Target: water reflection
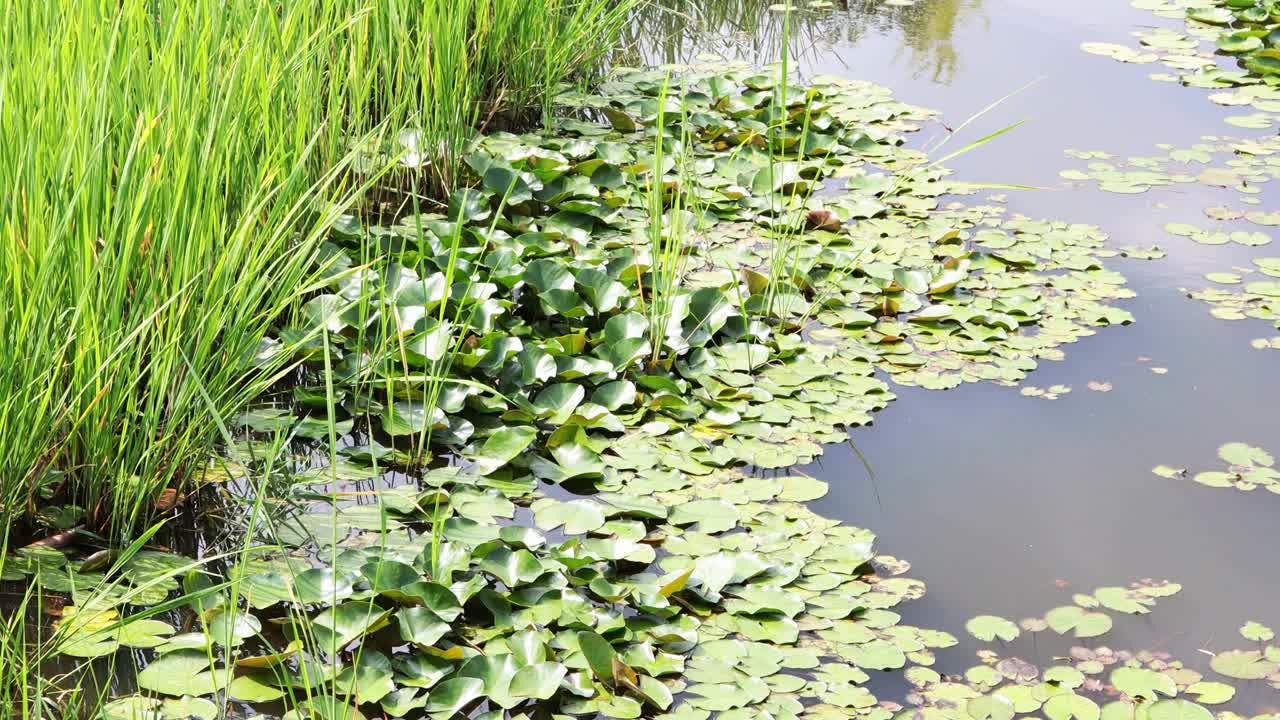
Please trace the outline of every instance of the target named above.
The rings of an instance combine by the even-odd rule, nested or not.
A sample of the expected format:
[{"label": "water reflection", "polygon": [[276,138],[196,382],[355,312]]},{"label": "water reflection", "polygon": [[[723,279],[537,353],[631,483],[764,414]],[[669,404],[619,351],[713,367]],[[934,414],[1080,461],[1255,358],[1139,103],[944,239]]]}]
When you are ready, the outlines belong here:
[{"label": "water reflection", "polygon": [[833,55],[838,47],[854,45],[869,37],[892,37],[900,48],[892,62],[912,68],[913,77],[927,77],[936,84],[949,84],[961,67],[962,60],[953,36],[965,23],[986,23],[984,7],[987,0],[922,0],[911,6],[890,5],[881,0],[840,0],[827,10],[794,10],[788,26],[784,13],[769,8],[779,6],[778,0],[653,0],[640,11],[630,39],[640,61],[663,63],[688,63],[700,55],[708,54],[758,65],[778,61],[785,46],[793,63]]},{"label": "water reflection", "polygon": [[919,78],[928,74],[932,83],[950,85],[960,67],[960,56],[954,41],[956,30],[963,21],[980,21],[985,27],[988,23],[982,9],[984,0],[941,0],[917,6],[910,20],[902,26],[902,36],[903,48],[895,59],[895,63],[904,62],[910,67],[915,68],[914,77]]}]

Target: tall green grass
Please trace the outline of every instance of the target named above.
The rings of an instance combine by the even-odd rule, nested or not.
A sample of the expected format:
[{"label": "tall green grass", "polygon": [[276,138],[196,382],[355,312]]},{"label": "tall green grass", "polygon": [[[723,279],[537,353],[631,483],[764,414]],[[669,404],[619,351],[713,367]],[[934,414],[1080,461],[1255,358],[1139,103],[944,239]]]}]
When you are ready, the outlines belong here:
[{"label": "tall green grass", "polygon": [[38,597],[31,588],[22,593],[0,596],[5,612],[0,615],[0,713],[10,713],[4,717],[29,717],[41,706],[45,692],[42,686],[44,679],[38,669],[38,654],[32,652],[32,647],[38,644],[39,624],[31,622],[31,611]]},{"label": "tall green grass", "polygon": [[313,266],[313,254],[331,211],[316,213],[320,201],[354,201],[342,174],[343,132],[327,119],[341,108],[342,97],[327,92],[330,34],[343,27],[341,15],[278,15],[274,7],[254,2],[113,2],[3,0],[7,20],[0,35],[0,176],[8,187],[0,195],[0,285],[7,311],[0,317],[0,341],[7,350],[0,362],[0,475],[6,514],[40,504],[42,493],[68,496],[88,509],[91,522],[132,526],[160,490],[197,472],[213,436],[201,383],[219,409],[230,413],[274,378],[252,362],[262,340],[293,301]]},{"label": "tall green grass", "polygon": [[634,9],[642,0],[385,0],[371,4],[369,22],[362,23],[350,51],[358,58],[351,64],[375,76],[369,88],[354,74],[348,79],[356,96],[368,93],[369,107],[375,116],[395,115],[395,102],[407,99],[412,117],[406,137],[414,156],[408,164],[428,163],[426,176],[433,189],[449,188],[456,183],[460,159],[475,129],[509,128],[548,118],[554,91],[563,83],[589,79],[615,49]]},{"label": "tall green grass", "polygon": [[[649,366],[657,366],[661,360],[687,264],[691,231],[696,229],[696,216],[687,209],[691,202],[690,183],[687,168],[692,138],[688,137],[683,87],[680,91],[679,114],[673,121],[667,117],[674,110],[668,107],[671,89],[669,74],[658,97],[653,146],[647,193],[648,216],[649,292],[647,297],[642,284],[640,288],[640,300],[646,316],[650,347]],[[668,176],[666,162],[671,160],[673,176]],[[668,125],[675,125],[674,136],[668,136]]]},{"label": "tall green grass", "polygon": [[218,439],[213,415],[229,416],[285,374],[284,353],[261,354],[263,340],[294,311],[315,277],[317,250],[335,216],[346,209],[374,210],[366,190],[372,182],[388,185],[387,167],[399,168],[390,194],[378,193],[381,204],[427,203],[459,183],[458,162],[476,128],[516,122],[544,110],[559,83],[589,74],[613,47],[631,2],[596,0],[319,0],[301,3],[268,3],[252,0],[0,0],[0,134],[0,419],[0,520],[4,526],[53,497],[85,506],[95,527],[136,527],[160,490],[189,483]]}]

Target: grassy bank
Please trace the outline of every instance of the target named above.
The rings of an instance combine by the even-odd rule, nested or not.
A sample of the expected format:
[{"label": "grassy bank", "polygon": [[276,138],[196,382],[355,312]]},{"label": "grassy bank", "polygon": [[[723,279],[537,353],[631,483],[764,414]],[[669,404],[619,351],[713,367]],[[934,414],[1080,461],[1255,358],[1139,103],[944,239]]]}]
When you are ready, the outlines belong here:
[{"label": "grassy bank", "polygon": [[[6,529],[19,514],[46,514],[48,502],[78,506],[94,527],[131,527],[167,488],[183,489],[218,437],[218,418],[227,416],[288,371],[262,344],[305,295],[316,267],[316,252],[338,212],[367,202],[365,189],[394,168],[398,176],[392,202],[406,202],[415,187],[436,195],[457,181],[457,160],[474,128],[536,113],[556,84],[592,69],[615,40],[625,10],[606,0],[323,1],[279,5],[248,0],[57,0],[41,3],[0,0],[7,21],[0,30],[0,166],[0,304],[0,515]],[[64,525],[83,517],[73,509],[59,518]]]}]

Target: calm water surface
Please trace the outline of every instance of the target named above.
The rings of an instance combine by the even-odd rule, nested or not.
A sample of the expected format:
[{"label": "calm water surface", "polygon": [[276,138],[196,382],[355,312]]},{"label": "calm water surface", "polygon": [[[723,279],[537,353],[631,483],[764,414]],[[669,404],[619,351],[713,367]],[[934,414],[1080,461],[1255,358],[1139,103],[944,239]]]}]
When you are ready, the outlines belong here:
[{"label": "calm water surface", "polygon": [[[1218,445],[1238,440],[1280,451],[1280,380],[1275,373],[1280,353],[1252,350],[1249,339],[1276,335],[1270,322],[1221,322],[1180,288],[1202,289],[1204,272],[1229,269],[1255,256],[1280,254],[1275,248],[1208,247],[1161,232],[1164,223],[1179,221],[1211,226],[1200,209],[1217,204],[1241,207],[1231,192],[1194,185],[1132,196],[1066,187],[1057,172],[1083,163],[1063,156],[1064,148],[1105,150],[1121,157],[1157,154],[1156,142],[1188,147],[1205,135],[1257,136],[1221,122],[1232,111],[1207,102],[1204,91],[1147,79],[1161,65],[1125,65],[1080,51],[1084,41],[1132,42],[1129,31],[1169,22],[1130,7],[1124,0],[927,0],[909,9],[862,2],[822,20],[798,21],[792,50],[801,72],[837,74],[884,83],[902,100],[941,110],[952,126],[1030,81],[1044,78],[978,121],[955,147],[1021,119],[1025,126],[949,164],[966,180],[1037,185],[1051,190],[1010,194],[1009,210],[1035,217],[1098,224],[1117,246],[1159,244],[1169,252],[1164,261],[1110,260],[1140,296],[1122,304],[1138,317],[1133,326],[1108,329],[1069,347],[1063,362],[1046,362],[1024,384],[1068,384],[1075,391],[1053,402],[1019,396],[1018,389],[981,384],[944,392],[895,387],[900,399],[806,471],[831,483],[817,511],[878,532],[881,551],[909,560],[930,594],[906,609],[907,621],[963,634],[964,621],[990,612],[1018,619],[1070,602],[1070,593],[1152,577],[1180,581],[1186,589],[1143,618],[1119,618],[1106,643],[1116,648],[1164,648],[1203,666],[1202,649],[1221,650],[1246,646],[1235,631],[1245,620],[1280,623],[1280,564],[1276,539],[1280,497],[1262,491],[1246,494],[1158,478],[1149,472],[1155,464],[1213,470]],[[778,58],[779,21],[745,1],[700,10],[707,32],[675,48],[651,50],[652,57],[681,61],[709,51],[762,63]],[[1277,704],[1275,692],[1262,688],[1237,697],[1246,711]],[[1024,635],[1014,648],[1025,657],[1047,660],[1053,649]],[[976,646],[963,644],[947,653],[965,664]],[[1115,390],[1105,394],[1086,390],[1089,380],[1111,382]],[[1267,191],[1260,209],[1276,209],[1275,194]],[[921,141],[942,131],[937,125],[921,133]]]}]

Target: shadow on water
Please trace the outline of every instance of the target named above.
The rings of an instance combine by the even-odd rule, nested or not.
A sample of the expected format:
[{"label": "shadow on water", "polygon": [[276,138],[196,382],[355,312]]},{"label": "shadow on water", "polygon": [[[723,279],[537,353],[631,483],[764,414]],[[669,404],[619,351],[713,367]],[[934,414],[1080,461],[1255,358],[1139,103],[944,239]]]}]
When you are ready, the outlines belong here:
[{"label": "shadow on water", "polygon": [[[1206,135],[1249,135],[1221,122],[1231,111],[1207,102],[1202,91],[1147,79],[1153,67],[1123,65],[1081,52],[1086,41],[1128,42],[1131,29],[1158,24],[1154,16],[1111,0],[1053,4],[1032,0],[926,0],[905,8],[867,1],[825,14],[795,13],[790,56],[803,74],[831,73],[880,82],[905,101],[941,110],[951,126],[1036,77],[1043,81],[1010,99],[976,124],[966,142],[1022,119],[1027,126],[951,163],[965,180],[1028,184],[1053,189],[1010,196],[1010,213],[1100,225],[1116,246],[1159,244],[1169,252],[1166,260],[1111,260],[1139,296],[1123,304],[1138,317],[1135,326],[1107,329],[1066,349],[1065,361],[1043,363],[1024,385],[1071,385],[1075,391],[1054,402],[1024,397],[1016,389],[981,383],[946,392],[894,387],[900,399],[804,472],[829,481],[831,490],[816,511],[878,532],[881,551],[908,559],[931,592],[906,608],[907,621],[950,630],[963,640],[945,655],[972,659],[975,648],[963,629],[966,619],[985,612],[1024,618],[1070,602],[1070,594],[1148,577],[1169,578],[1186,587],[1149,616],[1123,619],[1106,641],[1114,647],[1163,649],[1192,664],[1206,665],[1205,651],[1239,646],[1236,630],[1244,621],[1279,622],[1274,528],[1280,499],[1263,491],[1247,494],[1156,478],[1149,470],[1158,464],[1209,470],[1219,444],[1238,440],[1280,451],[1273,415],[1278,404],[1274,354],[1249,348],[1249,339],[1275,334],[1266,321],[1222,322],[1185,294],[1204,287],[1203,273],[1228,269],[1270,249],[1202,246],[1161,232],[1165,222],[1206,223],[1200,209],[1235,199],[1229,191],[1192,185],[1132,196],[1064,185],[1057,172],[1080,164],[1062,155],[1066,148],[1100,149],[1120,157],[1152,155],[1158,142],[1187,147]],[[649,60],[683,62],[709,53],[760,64],[779,58],[782,18],[763,0],[694,3],[664,0],[636,30]],[[1032,660],[1065,650],[1026,635],[1011,649]],[[1086,390],[1089,381],[1108,382],[1115,388],[1107,393]],[[1276,206],[1273,190],[1260,194],[1262,210]],[[921,133],[920,143],[946,130],[936,126]]]}]

